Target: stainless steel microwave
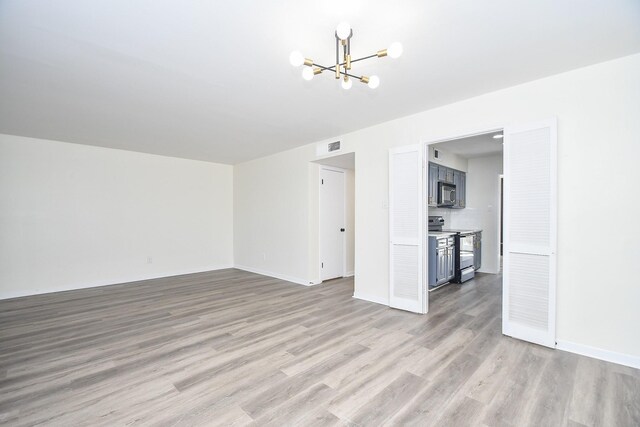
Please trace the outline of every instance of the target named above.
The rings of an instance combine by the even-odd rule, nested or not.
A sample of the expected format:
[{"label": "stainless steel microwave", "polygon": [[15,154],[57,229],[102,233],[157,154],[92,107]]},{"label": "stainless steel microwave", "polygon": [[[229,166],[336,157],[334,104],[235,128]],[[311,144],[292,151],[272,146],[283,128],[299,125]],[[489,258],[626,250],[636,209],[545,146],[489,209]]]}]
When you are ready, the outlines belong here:
[{"label": "stainless steel microwave", "polygon": [[438,182],[438,206],[454,206],[456,199],[456,185],[442,182]]}]

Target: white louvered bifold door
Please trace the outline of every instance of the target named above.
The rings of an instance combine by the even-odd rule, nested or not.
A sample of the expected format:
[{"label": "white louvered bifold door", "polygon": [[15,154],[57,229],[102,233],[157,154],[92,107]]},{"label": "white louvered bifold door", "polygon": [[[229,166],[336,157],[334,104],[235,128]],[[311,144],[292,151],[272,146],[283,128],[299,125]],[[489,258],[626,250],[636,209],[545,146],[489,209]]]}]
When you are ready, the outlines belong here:
[{"label": "white louvered bifold door", "polygon": [[556,150],[557,130],[556,119],[537,123],[504,128],[504,223],[503,296],[503,333],[512,337],[555,348],[556,286],[556,263],[557,173]]},{"label": "white louvered bifold door", "polygon": [[423,270],[423,233],[422,220],[423,214],[422,207],[425,200],[422,189],[422,172],[423,168],[422,152],[420,144],[390,149],[389,180],[390,255],[390,306],[396,308],[423,314],[427,311],[426,292]]}]

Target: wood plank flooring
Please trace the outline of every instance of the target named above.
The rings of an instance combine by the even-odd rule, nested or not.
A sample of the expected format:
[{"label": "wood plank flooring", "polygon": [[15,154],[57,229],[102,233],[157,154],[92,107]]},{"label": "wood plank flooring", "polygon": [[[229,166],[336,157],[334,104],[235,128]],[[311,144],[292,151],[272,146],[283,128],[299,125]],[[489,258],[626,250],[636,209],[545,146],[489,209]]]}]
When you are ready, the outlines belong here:
[{"label": "wood plank flooring", "polygon": [[345,278],[310,288],[237,270],[231,269],[133,283],[0,301],[0,425],[108,426],[266,425],[432,426],[640,426],[640,371],[530,344],[501,336],[501,297],[499,277],[485,274],[464,285],[450,285],[431,294],[430,314],[419,316],[352,298],[354,281]]}]

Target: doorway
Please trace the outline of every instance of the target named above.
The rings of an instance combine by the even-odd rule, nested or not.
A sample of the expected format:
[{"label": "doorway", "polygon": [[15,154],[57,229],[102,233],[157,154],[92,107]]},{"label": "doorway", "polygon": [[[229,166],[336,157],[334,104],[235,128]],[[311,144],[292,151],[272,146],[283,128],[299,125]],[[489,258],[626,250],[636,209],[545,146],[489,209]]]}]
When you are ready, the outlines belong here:
[{"label": "doorway", "polygon": [[[459,219],[453,208],[469,209],[473,202],[463,194],[461,200],[456,191],[460,186],[468,190],[473,184],[470,176],[461,175],[462,169],[453,165],[433,167],[426,159],[441,158],[441,152],[432,151],[436,144],[447,142],[454,144],[459,140],[491,134],[498,139],[504,136],[503,159],[499,166],[504,169],[504,239],[504,261],[502,267],[502,334],[550,347],[555,347],[555,326],[557,219],[557,119],[551,118],[539,122],[525,123],[490,129],[470,135],[441,139],[414,145],[390,148],[389,153],[389,197],[390,307],[426,314],[429,304],[425,276],[429,277],[436,262],[432,263],[430,257],[437,252],[432,250],[431,239],[424,230],[426,224],[435,225],[444,222],[441,216],[422,220],[430,207],[451,209],[443,216]],[[487,237],[494,239],[495,250],[480,252],[481,265],[494,266],[497,274],[500,269],[500,230],[498,214],[488,237],[483,232],[482,241]],[[500,212],[500,183],[497,173],[488,180],[495,189],[478,193],[483,198],[492,197],[490,204],[480,205],[471,216],[481,217],[489,210]],[[454,235],[463,236],[462,231],[435,229],[438,246],[450,257],[456,247]],[[465,235],[475,232],[471,223],[459,224]],[[487,260],[486,255],[493,255],[494,261]],[[449,276],[454,278],[454,272],[447,269]],[[435,285],[444,283],[444,279]]]},{"label": "doorway", "polygon": [[320,282],[345,277],[355,276],[355,153],[348,153],[319,160],[314,163],[320,163],[319,178],[318,231],[319,257],[318,262]]},{"label": "doorway", "polygon": [[[447,232],[453,233],[452,251],[455,255],[455,264],[449,272],[441,273],[438,262],[430,259],[429,268],[436,267],[430,271],[429,291],[434,291],[453,284],[463,285],[477,282],[478,280],[496,282],[495,277],[500,273],[501,213],[501,199],[500,178],[503,174],[503,133],[501,129],[485,133],[431,144],[426,147],[428,166],[428,170],[433,172],[427,182],[430,196],[427,204],[429,223],[428,238],[432,246],[439,242]],[[445,184],[451,186],[455,192],[454,200],[447,204],[441,203],[437,193],[439,186]],[[434,258],[433,254],[429,253],[430,258]],[[492,275],[493,279],[485,276]]]}]

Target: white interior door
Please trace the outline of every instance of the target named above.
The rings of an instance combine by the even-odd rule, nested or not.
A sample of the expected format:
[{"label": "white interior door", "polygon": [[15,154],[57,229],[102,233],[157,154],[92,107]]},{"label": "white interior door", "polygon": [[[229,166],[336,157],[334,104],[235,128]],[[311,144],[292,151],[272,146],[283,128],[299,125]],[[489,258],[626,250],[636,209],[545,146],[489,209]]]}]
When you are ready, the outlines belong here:
[{"label": "white interior door", "polygon": [[423,201],[426,205],[426,198],[422,190],[423,161],[421,144],[390,149],[389,178],[390,257],[390,306],[396,308],[419,313],[427,313],[427,305],[426,288],[423,269]]},{"label": "white interior door", "polygon": [[504,128],[504,209],[503,310],[503,334],[550,347],[555,347],[556,290],[557,188],[557,164],[556,159],[557,127],[555,119],[542,122]]},{"label": "white interior door", "polygon": [[344,247],[345,225],[345,181],[344,172],[337,170],[325,168],[321,168],[320,175],[321,179],[320,190],[320,238],[321,279],[326,280],[344,276]]}]

